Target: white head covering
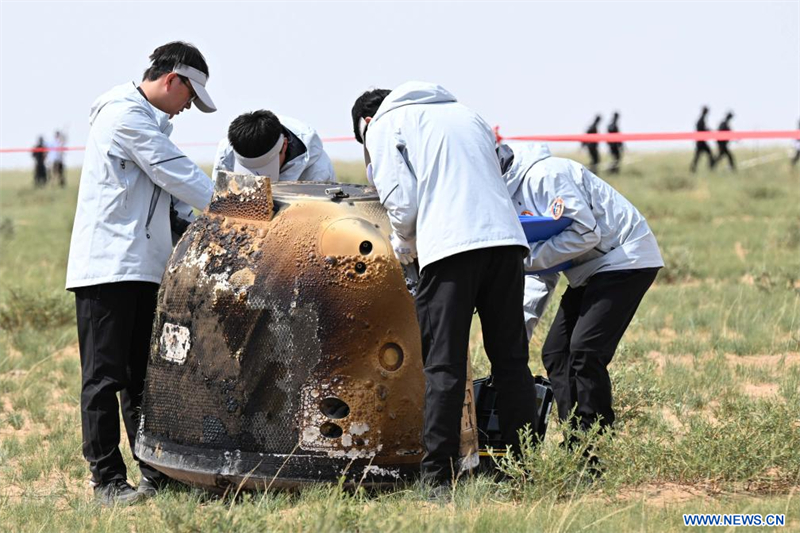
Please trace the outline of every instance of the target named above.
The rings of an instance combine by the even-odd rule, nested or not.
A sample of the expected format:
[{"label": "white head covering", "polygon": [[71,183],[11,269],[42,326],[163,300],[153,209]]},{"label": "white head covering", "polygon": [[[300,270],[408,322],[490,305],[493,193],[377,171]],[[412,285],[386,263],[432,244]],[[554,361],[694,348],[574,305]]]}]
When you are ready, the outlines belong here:
[{"label": "white head covering", "polygon": [[175,73],[188,78],[194,91],[197,96],[195,104],[200,111],[207,113],[215,112],[216,108],[209,94],[205,88],[208,78],[208,76],[196,68],[187,65],[179,64],[173,69]]},{"label": "white head covering", "polygon": [[252,174],[260,176],[267,176],[272,181],[278,181],[280,168],[280,152],[283,147],[285,136],[281,134],[275,144],[266,153],[254,158],[245,157],[234,151],[235,160],[234,165],[234,172]]}]

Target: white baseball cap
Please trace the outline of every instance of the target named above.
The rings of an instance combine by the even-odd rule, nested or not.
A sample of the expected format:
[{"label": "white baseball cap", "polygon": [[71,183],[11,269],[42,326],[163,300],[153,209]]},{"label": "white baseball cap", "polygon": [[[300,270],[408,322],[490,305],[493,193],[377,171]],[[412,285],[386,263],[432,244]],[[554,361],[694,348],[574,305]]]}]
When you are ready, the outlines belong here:
[{"label": "white baseball cap", "polygon": [[281,134],[274,145],[264,154],[254,158],[245,157],[234,151],[235,160],[234,165],[234,172],[250,174],[269,177],[270,181],[277,182],[279,178],[280,164],[280,152],[284,144],[285,136]]},{"label": "white baseball cap", "polygon": [[195,68],[184,64],[178,64],[173,70],[174,73],[186,77],[189,81],[197,97],[194,102],[197,108],[201,111],[207,113],[215,112],[217,109],[205,87],[209,76]]}]

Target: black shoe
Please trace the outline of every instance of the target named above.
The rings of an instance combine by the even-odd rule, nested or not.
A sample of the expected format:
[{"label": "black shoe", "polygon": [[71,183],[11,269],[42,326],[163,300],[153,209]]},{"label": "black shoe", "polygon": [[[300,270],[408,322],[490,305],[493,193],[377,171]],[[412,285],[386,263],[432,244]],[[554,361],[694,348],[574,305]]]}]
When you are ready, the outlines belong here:
[{"label": "black shoe", "polygon": [[158,478],[151,478],[143,476],[142,477],[138,487],[138,493],[144,498],[150,498],[155,496],[166,488],[171,484],[171,480],[165,476],[161,476]]},{"label": "black shoe", "polygon": [[94,497],[102,506],[113,506],[117,505],[124,506],[136,503],[142,496],[130,485],[124,479],[116,479],[105,483],[100,484],[94,487]]},{"label": "black shoe", "polygon": [[593,449],[588,449],[583,452],[583,457],[586,461],[584,471],[590,481],[594,481],[598,480],[604,476],[604,467],[599,458],[596,454]]}]

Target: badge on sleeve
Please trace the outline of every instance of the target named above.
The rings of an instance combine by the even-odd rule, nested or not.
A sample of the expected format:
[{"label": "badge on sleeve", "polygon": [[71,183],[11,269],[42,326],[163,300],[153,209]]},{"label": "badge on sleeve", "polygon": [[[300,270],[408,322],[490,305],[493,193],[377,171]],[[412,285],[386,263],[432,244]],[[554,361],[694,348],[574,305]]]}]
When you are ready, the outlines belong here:
[{"label": "badge on sleeve", "polygon": [[562,215],[564,211],[564,202],[561,197],[557,197],[551,204],[548,209],[548,212],[554,220],[558,220]]}]

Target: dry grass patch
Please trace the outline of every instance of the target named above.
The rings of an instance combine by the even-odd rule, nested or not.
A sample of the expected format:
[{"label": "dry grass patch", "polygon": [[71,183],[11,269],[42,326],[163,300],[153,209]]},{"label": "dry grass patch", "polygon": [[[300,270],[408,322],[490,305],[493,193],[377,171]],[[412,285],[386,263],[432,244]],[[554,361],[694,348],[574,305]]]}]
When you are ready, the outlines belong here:
[{"label": "dry grass patch", "polygon": [[[0,425],[0,440],[8,438],[12,436],[22,440],[27,438],[32,435],[41,435],[43,442],[48,429],[44,423],[33,423],[28,416],[21,416],[21,426],[16,428],[9,424]],[[4,405],[10,406],[9,398],[3,398]],[[6,412],[15,412],[12,408]],[[17,409],[16,413],[22,414]]]},{"label": "dry grass patch", "polygon": [[[780,365],[787,367],[800,366],[800,352],[789,352],[782,354],[769,354],[747,355],[725,354],[724,357],[727,364],[733,369],[738,365],[757,367],[776,367]],[[699,354],[666,354],[659,351],[651,351],[645,356],[656,365],[656,369],[662,374],[667,364],[694,367],[696,363],[705,362],[717,356],[712,352],[706,352]]]},{"label": "dry grass patch", "polygon": [[737,241],[734,246],[734,250],[738,258],[743,262],[745,263],[748,252],[743,246],[741,242]]},{"label": "dry grass patch", "polygon": [[686,485],[668,482],[646,484],[641,486],[625,488],[619,491],[612,499],[619,501],[641,501],[648,505],[661,507],[696,500],[706,500],[719,496],[719,491],[710,486],[702,485]]},{"label": "dry grass patch", "polygon": [[724,354],[728,363],[734,365],[746,365],[762,367],[769,366],[785,365],[787,367],[796,366],[800,365],[800,352],[790,352],[782,354],[768,354],[746,355]]},{"label": "dry grass patch", "polygon": [[[658,373],[663,374],[667,364],[674,365],[679,365],[688,367],[692,367],[695,365],[695,361],[704,355],[681,354],[683,355],[667,354],[657,351],[650,351],[646,357],[651,361],[655,363]],[[706,356],[710,356],[713,354],[703,354]]]},{"label": "dry grass patch", "polygon": [[778,396],[780,388],[778,384],[766,383],[761,383],[757,384],[751,383],[745,383],[742,389],[742,392],[747,395],[754,398],[769,398]]}]

